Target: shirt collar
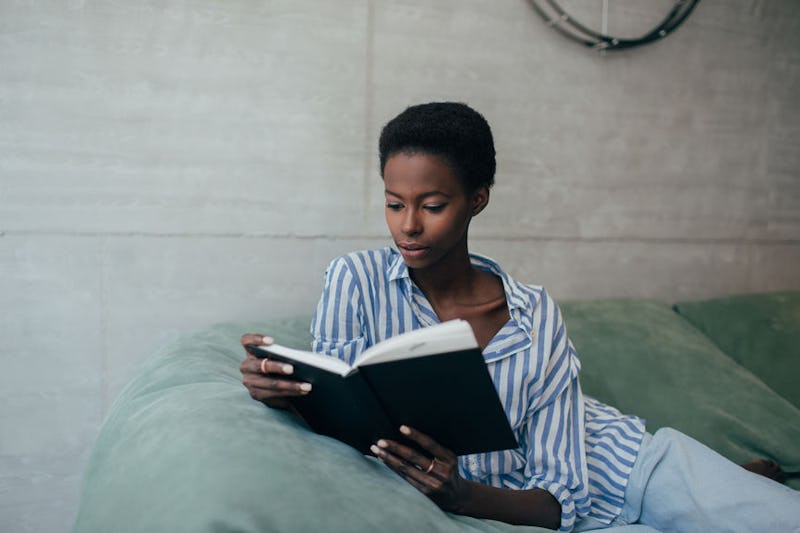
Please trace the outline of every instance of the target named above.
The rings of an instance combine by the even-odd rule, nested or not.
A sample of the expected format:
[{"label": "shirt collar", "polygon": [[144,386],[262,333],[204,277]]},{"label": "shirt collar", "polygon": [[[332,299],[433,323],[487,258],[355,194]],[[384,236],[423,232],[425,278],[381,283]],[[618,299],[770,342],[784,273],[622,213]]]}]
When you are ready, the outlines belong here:
[{"label": "shirt collar", "polygon": [[472,264],[499,277],[502,281],[510,314],[513,310],[525,310],[532,306],[530,300],[527,294],[523,289],[521,284],[516,281],[501,268],[498,263],[488,257],[477,254],[469,254]]},{"label": "shirt collar", "polygon": [[401,255],[398,251],[390,247],[389,249],[388,272],[388,277],[390,281],[396,281],[403,278],[408,278],[410,281],[410,276],[408,268]]},{"label": "shirt collar", "polygon": [[[527,308],[538,305],[538,295],[536,296],[537,302],[531,302],[529,294],[523,290],[522,285],[505,272],[496,261],[480,254],[470,253],[470,259],[472,264],[499,277],[502,281],[510,313],[515,310],[530,310]],[[400,253],[390,247],[390,254],[388,268],[389,281],[397,281],[404,278],[411,282],[409,270]]]}]

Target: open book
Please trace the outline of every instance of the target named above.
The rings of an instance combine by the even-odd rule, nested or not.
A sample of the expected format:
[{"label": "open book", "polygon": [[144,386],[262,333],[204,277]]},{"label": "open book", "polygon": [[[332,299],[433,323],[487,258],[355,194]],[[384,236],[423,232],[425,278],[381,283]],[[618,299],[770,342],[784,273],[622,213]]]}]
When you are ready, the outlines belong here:
[{"label": "open book", "polygon": [[405,441],[399,430],[399,425],[407,425],[425,433],[458,455],[513,448],[518,446],[471,328],[465,320],[453,320],[425,328],[410,331],[385,340],[365,350],[352,367],[334,357],[288,348],[275,344],[268,346],[251,345],[251,351],[258,356],[286,362],[295,366],[292,378],[311,383],[314,387],[308,395],[291,399],[297,411],[314,431],[336,438],[364,452],[381,437]]}]

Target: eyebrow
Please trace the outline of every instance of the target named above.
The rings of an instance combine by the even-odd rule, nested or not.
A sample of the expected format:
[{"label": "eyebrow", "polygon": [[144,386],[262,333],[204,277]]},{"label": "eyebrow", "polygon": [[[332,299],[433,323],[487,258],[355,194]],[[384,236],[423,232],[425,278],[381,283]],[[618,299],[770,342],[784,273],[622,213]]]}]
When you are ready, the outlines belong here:
[{"label": "eyebrow", "polygon": [[[425,198],[433,196],[443,196],[449,198],[453,197],[451,195],[437,190],[438,191],[432,191],[424,193],[420,195],[421,198]],[[385,194],[393,196],[399,198],[403,198],[400,194],[393,192],[385,188]]]}]

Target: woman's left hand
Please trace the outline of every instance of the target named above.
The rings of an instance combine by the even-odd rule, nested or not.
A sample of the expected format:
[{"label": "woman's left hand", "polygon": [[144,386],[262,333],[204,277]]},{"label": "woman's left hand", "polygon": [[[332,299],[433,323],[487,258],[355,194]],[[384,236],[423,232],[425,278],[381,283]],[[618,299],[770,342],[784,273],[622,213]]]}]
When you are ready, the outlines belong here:
[{"label": "woman's left hand", "polygon": [[400,475],[408,482],[430,498],[443,510],[458,513],[466,496],[467,482],[459,475],[457,456],[425,434],[406,426],[400,426],[400,432],[420,447],[425,453],[388,439],[382,439],[370,447],[372,453]]}]

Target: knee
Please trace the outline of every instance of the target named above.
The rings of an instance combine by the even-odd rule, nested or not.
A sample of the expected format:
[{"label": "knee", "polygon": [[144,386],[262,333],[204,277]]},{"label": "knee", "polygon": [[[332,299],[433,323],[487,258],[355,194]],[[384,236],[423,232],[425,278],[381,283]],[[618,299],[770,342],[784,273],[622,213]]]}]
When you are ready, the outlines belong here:
[{"label": "knee", "polygon": [[692,447],[697,441],[680,431],[670,427],[664,427],[657,430],[653,435],[653,441],[658,443],[658,446],[666,450],[672,448],[677,447],[679,448]]},{"label": "knee", "polygon": [[654,436],[658,435],[661,438],[671,440],[678,439],[685,436],[682,432],[673,428],[669,427],[662,427],[655,432]]},{"label": "knee", "polygon": [[653,434],[653,438],[662,441],[671,442],[676,440],[680,440],[684,435],[683,433],[673,428],[669,427],[662,427]]}]

